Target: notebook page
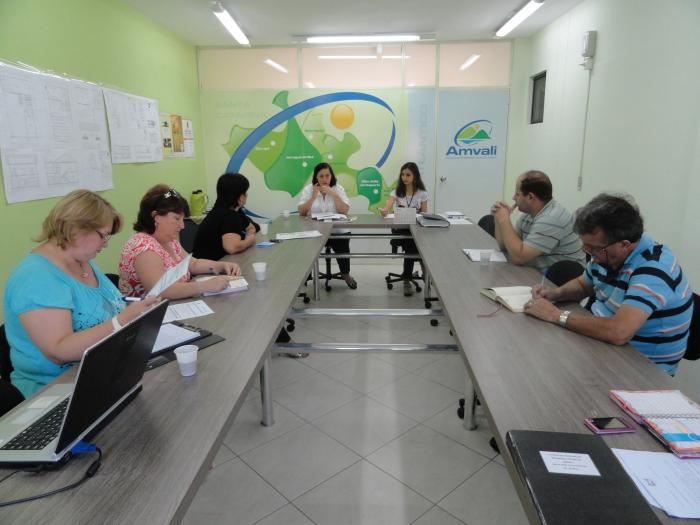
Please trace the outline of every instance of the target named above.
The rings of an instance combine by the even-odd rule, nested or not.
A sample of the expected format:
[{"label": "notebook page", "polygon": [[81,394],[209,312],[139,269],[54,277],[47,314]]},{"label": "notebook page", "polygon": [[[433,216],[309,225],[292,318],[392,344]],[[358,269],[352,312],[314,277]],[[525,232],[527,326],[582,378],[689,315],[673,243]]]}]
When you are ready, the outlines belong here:
[{"label": "notebook page", "polygon": [[678,390],[658,391],[629,391],[615,390],[614,392],[624,403],[633,408],[636,412],[645,417],[662,416],[683,416],[700,417],[700,407]]}]

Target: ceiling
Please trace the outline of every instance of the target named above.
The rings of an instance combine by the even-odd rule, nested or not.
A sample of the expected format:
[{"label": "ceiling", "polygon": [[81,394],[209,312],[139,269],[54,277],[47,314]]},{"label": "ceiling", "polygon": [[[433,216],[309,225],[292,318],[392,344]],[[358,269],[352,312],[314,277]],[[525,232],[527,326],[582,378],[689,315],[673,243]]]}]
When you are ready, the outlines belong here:
[{"label": "ceiling", "polygon": [[[298,36],[344,34],[407,33],[430,34],[438,41],[491,40],[495,31],[510,15],[524,5],[525,0],[256,0],[221,0],[223,4],[237,21],[250,40],[252,46],[277,46],[292,45]],[[198,47],[219,46],[238,46],[212,13],[210,0],[122,0]],[[531,35],[547,25],[583,0],[546,0],[542,7],[507,37],[514,38]]]}]

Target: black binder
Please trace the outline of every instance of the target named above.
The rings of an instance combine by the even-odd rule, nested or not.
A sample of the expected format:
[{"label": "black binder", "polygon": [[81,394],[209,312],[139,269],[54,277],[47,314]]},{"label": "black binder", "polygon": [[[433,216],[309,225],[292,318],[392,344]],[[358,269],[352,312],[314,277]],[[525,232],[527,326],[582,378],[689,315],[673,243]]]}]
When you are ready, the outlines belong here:
[{"label": "black binder", "polygon": [[[528,490],[542,524],[551,525],[563,524],[568,525],[588,524],[643,525],[661,523],[617,459],[601,437],[596,435],[520,430],[512,430],[506,433],[506,442],[521,480]],[[597,476],[551,473],[547,469],[539,451],[562,452],[588,454],[601,475]]]}]

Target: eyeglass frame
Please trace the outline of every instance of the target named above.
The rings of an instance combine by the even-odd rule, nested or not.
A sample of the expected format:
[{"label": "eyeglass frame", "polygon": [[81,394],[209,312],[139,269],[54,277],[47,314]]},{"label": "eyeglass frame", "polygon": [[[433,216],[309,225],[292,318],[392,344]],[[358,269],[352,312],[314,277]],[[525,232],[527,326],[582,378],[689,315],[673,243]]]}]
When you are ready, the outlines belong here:
[{"label": "eyeglass frame", "polygon": [[593,257],[597,257],[600,253],[604,252],[607,258],[608,254],[607,249],[611,246],[621,241],[615,241],[601,247],[594,247],[590,250],[586,249],[585,245],[586,244],[582,243],[581,248],[583,252]]},{"label": "eyeglass frame", "polygon": [[105,234],[98,230],[95,230],[95,231],[104,243],[110,242],[109,241],[113,235],[111,232]]}]

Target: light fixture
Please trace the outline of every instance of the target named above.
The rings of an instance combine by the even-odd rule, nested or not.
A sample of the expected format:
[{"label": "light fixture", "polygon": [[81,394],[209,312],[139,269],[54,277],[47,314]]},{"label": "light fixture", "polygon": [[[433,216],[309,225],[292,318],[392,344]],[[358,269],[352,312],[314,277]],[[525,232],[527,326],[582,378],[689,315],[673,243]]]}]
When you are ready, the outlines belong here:
[{"label": "light fixture", "polygon": [[240,45],[248,45],[250,44],[249,40],[227,10],[223,6],[221,2],[215,2],[212,6],[212,11],[217,18]]},{"label": "light fixture", "polygon": [[288,74],[289,72],[286,68],[281,65],[273,60],[268,58],[263,61],[264,63],[277,70],[283,73]]},{"label": "light fixture", "polygon": [[496,37],[504,37],[519,25],[542,6],[544,0],[531,0],[496,31]]},{"label": "light fixture", "polygon": [[338,44],[361,43],[399,42],[408,42],[417,41],[422,38],[418,35],[412,35],[379,34],[375,35],[347,35],[306,37],[306,43],[313,44]]},{"label": "light fixture", "polygon": [[326,60],[361,60],[365,59],[374,60],[378,58],[376,55],[319,55],[317,59]]},{"label": "light fixture", "polygon": [[480,54],[472,54],[459,68],[460,71],[463,71],[467,69],[471,66],[480,58]]},{"label": "light fixture", "polygon": [[305,81],[305,86],[312,89],[316,87],[315,86],[313,82],[307,81],[306,83]]},{"label": "light fixture", "polygon": [[401,59],[403,58],[408,59],[412,58],[408,55],[382,55],[381,59]]}]

